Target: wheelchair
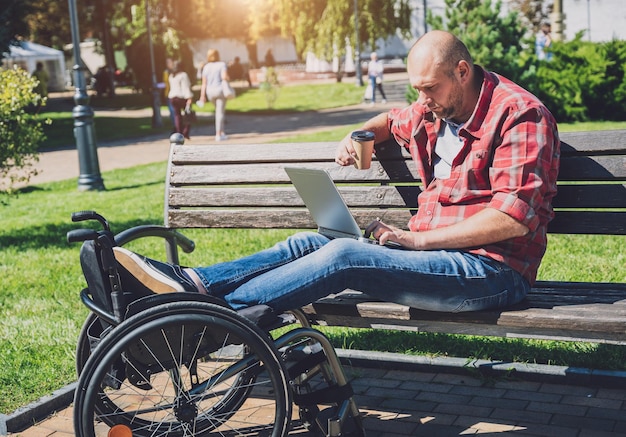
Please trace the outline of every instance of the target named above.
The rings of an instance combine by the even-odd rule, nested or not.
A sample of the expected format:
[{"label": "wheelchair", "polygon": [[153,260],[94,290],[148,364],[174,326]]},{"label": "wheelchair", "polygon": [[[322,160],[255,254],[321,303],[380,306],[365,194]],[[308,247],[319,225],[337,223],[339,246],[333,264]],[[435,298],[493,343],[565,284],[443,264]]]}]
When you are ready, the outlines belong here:
[{"label": "wheelchair", "polygon": [[[269,307],[262,305],[235,311],[220,299],[202,294],[185,292],[157,294],[136,293],[132,283],[122,283],[112,248],[143,237],[160,237],[168,244],[187,252],[194,250],[194,243],[179,232],[159,226],[137,226],[114,235],[107,220],[93,210],[72,213],[72,222],[95,221],[99,223],[98,229],[77,229],[67,232],[68,242],[82,242],[79,259],[88,286],[80,292],[81,301],[91,310],[79,334],[76,356],[78,379],[74,401],[74,427],[76,436],[288,436],[289,432],[328,436],[365,436],[360,414],[351,389],[332,345],[322,333],[310,327],[304,314],[299,310],[277,315]],[[291,324],[291,329],[274,339],[271,331]]]}]

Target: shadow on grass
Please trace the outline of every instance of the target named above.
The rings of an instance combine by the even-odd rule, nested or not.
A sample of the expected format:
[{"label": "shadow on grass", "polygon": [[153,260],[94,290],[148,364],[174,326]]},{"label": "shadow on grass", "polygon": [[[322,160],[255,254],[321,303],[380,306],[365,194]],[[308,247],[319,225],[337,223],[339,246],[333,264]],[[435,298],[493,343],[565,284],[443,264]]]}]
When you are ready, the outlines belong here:
[{"label": "shadow on grass", "polygon": [[[117,141],[128,140],[156,135],[162,135],[166,139],[172,129],[166,121],[161,128],[152,128],[152,117],[138,117],[128,118],[113,116],[96,116],[94,119],[94,125],[96,137],[96,143],[105,143]],[[42,144],[39,150],[44,151],[73,149],[77,146],[74,136],[74,121],[71,115],[66,118],[55,118],[50,125],[44,125],[44,132],[47,138]]]},{"label": "shadow on grass", "polygon": [[[134,93],[122,92],[113,97],[99,97],[90,92],[89,105],[95,109],[124,109],[133,110],[151,107],[152,103],[152,98],[151,94]],[[46,105],[43,112],[58,112],[71,111],[75,105],[73,96],[64,95],[60,97],[49,97]]]},{"label": "shadow on grass", "polygon": [[[98,230],[102,228],[95,221],[76,223],[72,223],[69,217],[67,223],[59,224],[44,224],[37,226],[32,226],[17,230],[13,230],[10,235],[0,234],[0,246],[6,249],[13,248],[18,251],[48,248],[67,248],[69,244],[66,239],[66,234],[71,230],[78,229],[82,227]],[[154,221],[138,219],[121,222],[116,222],[114,232],[116,233],[135,226],[144,225],[155,225]]]}]

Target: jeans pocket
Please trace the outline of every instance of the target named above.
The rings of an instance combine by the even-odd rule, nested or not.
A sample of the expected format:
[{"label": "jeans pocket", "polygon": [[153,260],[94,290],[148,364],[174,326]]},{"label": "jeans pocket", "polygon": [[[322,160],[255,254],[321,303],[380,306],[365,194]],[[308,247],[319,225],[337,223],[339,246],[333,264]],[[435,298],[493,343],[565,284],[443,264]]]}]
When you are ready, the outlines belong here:
[{"label": "jeans pocket", "polygon": [[475,298],[466,299],[452,312],[460,312],[477,311],[502,307],[506,306],[508,302],[508,298],[509,290],[504,290],[494,295]]}]

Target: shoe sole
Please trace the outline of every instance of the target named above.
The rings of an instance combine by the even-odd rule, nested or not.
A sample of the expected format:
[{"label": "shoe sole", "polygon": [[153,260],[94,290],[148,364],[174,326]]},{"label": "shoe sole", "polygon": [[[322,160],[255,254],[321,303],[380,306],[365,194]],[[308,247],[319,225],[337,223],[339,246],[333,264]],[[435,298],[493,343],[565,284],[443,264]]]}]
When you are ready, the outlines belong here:
[{"label": "shoe sole", "polygon": [[115,258],[117,262],[146,287],[155,293],[159,294],[185,291],[180,284],[154,269],[139,256],[132,252],[120,247],[113,248]]}]

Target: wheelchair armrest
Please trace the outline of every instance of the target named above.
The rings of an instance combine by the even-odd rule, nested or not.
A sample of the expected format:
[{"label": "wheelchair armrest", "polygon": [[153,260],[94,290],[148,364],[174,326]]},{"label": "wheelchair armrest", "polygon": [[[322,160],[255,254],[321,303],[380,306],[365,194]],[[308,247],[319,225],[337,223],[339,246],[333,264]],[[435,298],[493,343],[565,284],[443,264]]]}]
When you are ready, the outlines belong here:
[{"label": "wheelchair armrest", "polygon": [[186,253],[191,253],[195,248],[195,243],[190,239],[178,231],[157,225],[140,225],[123,231],[115,235],[115,241],[117,245],[122,246],[134,240],[146,237],[159,237],[173,242],[178,246]]}]

